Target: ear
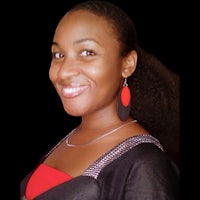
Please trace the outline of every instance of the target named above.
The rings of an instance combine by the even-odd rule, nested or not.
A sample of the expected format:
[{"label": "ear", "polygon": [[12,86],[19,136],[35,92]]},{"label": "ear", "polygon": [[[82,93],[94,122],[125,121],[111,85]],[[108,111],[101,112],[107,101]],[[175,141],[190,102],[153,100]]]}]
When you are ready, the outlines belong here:
[{"label": "ear", "polygon": [[123,60],[122,72],[122,76],[125,78],[131,76],[134,71],[135,71],[137,63],[137,52],[134,50],[132,50]]}]

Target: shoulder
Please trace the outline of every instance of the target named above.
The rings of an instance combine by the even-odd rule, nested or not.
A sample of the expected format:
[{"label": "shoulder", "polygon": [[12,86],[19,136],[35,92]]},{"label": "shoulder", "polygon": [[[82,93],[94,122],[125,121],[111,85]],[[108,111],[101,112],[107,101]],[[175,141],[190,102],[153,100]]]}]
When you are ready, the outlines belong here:
[{"label": "shoulder", "polygon": [[161,151],[158,147],[153,144],[144,143],[137,146],[129,152],[122,158],[129,167],[128,169],[129,171],[127,175],[127,180],[132,186],[133,180],[136,188],[141,187],[145,185],[153,190],[157,190],[164,191],[169,193],[169,195],[178,194],[179,176],[179,169],[177,165],[171,160],[165,152]]},{"label": "shoulder", "polygon": [[173,163],[173,162],[169,156],[163,150],[153,143],[143,142],[131,148],[127,151],[122,154],[117,158],[113,161],[117,163],[123,163],[121,162],[131,165],[146,165],[150,166],[151,165],[155,167],[156,164],[158,164],[158,166],[167,164],[168,163]]},{"label": "shoulder", "polygon": [[143,143],[136,146],[121,157],[124,161],[125,162],[129,163],[133,168],[138,168],[139,166],[139,170],[141,170],[147,168],[149,172],[150,171],[153,171],[158,170],[156,171],[161,171],[165,172],[165,171],[169,172],[169,168],[170,169],[176,173],[177,173],[178,175],[179,171],[178,167],[170,157],[163,151],[155,145],[151,143]]},{"label": "shoulder", "polygon": [[103,171],[114,171],[122,173],[136,173],[140,172],[144,173],[144,171],[146,176],[150,173],[154,173],[158,175],[160,172],[160,176],[166,176],[171,173],[171,176],[175,176],[178,177],[179,175],[179,168],[174,162],[163,150],[153,143],[144,142],[134,146],[125,152],[122,153],[122,150],[119,154],[119,149],[117,150],[118,154],[115,159],[106,166],[105,167]]},{"label": "shoulder", "polygon": [[[175,163],[159,148],[155,144],[151,143],[141,143],[123,154],[111,163],[104,168],[101,172],[99,178],[104,183],[110,182],[115,189],[116,190],[123,190],[124,199],[132,199],[134,196],[134,199],[171,199],[175,200],[179,199],[179,171]],[[121,183],[120,185],[116,183]]]}]

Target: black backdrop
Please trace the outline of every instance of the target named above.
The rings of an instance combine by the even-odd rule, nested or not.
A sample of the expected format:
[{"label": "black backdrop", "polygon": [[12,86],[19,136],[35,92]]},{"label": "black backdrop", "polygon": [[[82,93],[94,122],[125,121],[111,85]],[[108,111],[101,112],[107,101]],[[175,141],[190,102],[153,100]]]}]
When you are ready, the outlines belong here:
[{"label": "black backdrop", "polygon": [[[14,187],[9,195],[14,196],[7,199],[19,199],[19,182],[36,164],[41,156],[56,142],[60,140],[70,130],[77,125],[80,119],[68,116],[63,110],[60,100],[50,82],[48,76],[48,72],[51,56],[50,52],[51,42],[56,24],[68,8],[79,1],[57,0],[53,2],[47,1],[43,4],[40,0],[22,2],[18,1],[11,2],[6,8],[5,21],[5,28],[3,32],[8,39],[6,43],[6,57],[4,66],[5,72],[1,78],[8,78],[3,82],[4,86],[8,86],[3,97],[6,103],[2,105],[6,111],[4,118],[6,121],[4,133],[7,137],[5,143],[8,147],[4,151],[7,163],[6,168],[9,168],[9,179],[6,185],[7,188]],[[180,53],[181,49],[182,27],[183,16],[181,15],[180,6],[172,1],[130,1],[120,0],[118,1],[113,1],[128,12],[135,24],[138,34],[138,39],[140,46],[157,56],[160,60],[176,73],[181,74],[183,67],[182,55]]]}]

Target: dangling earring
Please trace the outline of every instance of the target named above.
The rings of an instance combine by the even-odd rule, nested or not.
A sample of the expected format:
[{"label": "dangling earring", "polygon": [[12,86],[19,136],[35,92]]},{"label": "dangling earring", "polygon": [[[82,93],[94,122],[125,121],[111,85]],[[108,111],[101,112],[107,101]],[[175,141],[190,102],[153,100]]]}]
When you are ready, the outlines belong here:
[{"label": "dangling earring", "polygon": [[131,108],[131,95],[129,87],[128,88],[127,78],[125,78],[123,85],[123,86],[120,90],[118,94],[117,105],[117,112],[119,117],[121,121],[125,121],[129,116]]}]

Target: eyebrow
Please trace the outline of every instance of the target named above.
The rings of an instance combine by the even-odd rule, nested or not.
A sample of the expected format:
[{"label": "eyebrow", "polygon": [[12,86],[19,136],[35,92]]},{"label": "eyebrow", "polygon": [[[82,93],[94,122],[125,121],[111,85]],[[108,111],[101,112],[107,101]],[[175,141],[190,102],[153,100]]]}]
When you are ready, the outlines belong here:
[{"label": "eyebrow", "polygon": [[[94,42],[98,44],[99,46],[100,44],[97,40],[90,38],[85,38],[78,40],[72,43],[74,44],[78,44],[83,43],[88,41],[89,42]],[[52,45],[58,46],[60,45],[56,42],[54,41],[53,40]]]},{"label": "eyebrow", "polygon": [[58,46],[58,43],[54,41],[52,43],[52,47],[53,45]]},{"label": "eyebrow", "polygon": [[94,42],[100,45],[98,41],[94,39],[90,38],[84,38],[79,40],[78,40],[73,43],[75,44],[79,44],[80,43],[89,41],[90,42]]}]

